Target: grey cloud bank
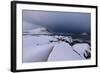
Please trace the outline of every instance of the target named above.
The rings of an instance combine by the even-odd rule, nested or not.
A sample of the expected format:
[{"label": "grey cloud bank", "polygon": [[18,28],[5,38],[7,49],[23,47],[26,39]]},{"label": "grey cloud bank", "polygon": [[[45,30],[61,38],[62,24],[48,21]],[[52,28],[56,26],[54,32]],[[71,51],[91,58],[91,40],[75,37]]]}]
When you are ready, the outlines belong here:
[{"label": "grey cloud bank", "polygon": [[69,12],[55,12],[51,11],[53,12],[47,11],[35,11],[27,10],[23,10],[23,24],[25,20],[26,21],[31,24],[33,24],[33,26],[29,26],[29,24],[25,25],[27,26],[23,25],[23,31],[26,31],[26,28],[34,28],[32,29],[39,27],[44,27],[48,29],[50,31],[48,32],[59,33],[65,33],[67,32],[72,33],[76,33],[78,34],[86,32],[86,33],[90,34],[90,26],[91,22],[90,24],[91,20],[90,22],[91,15],[88,13]]}]

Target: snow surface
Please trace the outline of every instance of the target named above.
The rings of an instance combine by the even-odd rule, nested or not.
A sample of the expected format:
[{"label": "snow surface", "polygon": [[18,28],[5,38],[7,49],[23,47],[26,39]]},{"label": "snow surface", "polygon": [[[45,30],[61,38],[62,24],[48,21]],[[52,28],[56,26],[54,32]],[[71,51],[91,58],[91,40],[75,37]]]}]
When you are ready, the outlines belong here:
[{"label": "snow surface", "polygon": [[84,54],[87,55],[86,51],[88,51],[90,54],[91,50],[90,52],[90,46],[88,44],[84,43],[82,43],[78,44],[80,43],[73,45],[73,49],[79,53],[83,59],[85,59]]},{"label": "snow surface", "polygon": [[[52,44],[48,44],[39,46],[32,46],[28,48],[24,48],[23,53],[23,62],[42,62],[47,61],[48,57],[52,50],[54,46],[53,42]],[[25,51],[25,49],[26,49],[26,50]]]},{"label": "snow surface", "polygon": [[[23,56],[22,55],[23,59],[23,62],[27,62],[25,63],[32,62],[39,62],[54,61],[59,61],[74,60],[80,60],[87,59],[84,57],[84,53],[86,56],[88,51],[90,54],[91,50],[90,52],[90,46],[86,43],[77,43],[72,46],[69,44],[72,43],[74,39],[73,40],[71,36],[63,36],[59,35],[61,36],[56,35],[52,36],[48,35],[41,35],[44,34],[51,34],[46,30],[48,29],[42,28],[38,28],[36,29],[32,30],[34,29],[28,31],[28,33],[27,33],[28,35],[23,35],[23,54],[22,52]],[[40,35],[30,35],[31,34],[42,34]]]},{"label": "snow surface", "polygon": [[82,59],[78,54],[74,52],[71,46],[67,43],[63,42],[59,42],[59,43],[55,45],[50,55],[49,56],[48,61],[59,61],[72,60],[81,60]]}]

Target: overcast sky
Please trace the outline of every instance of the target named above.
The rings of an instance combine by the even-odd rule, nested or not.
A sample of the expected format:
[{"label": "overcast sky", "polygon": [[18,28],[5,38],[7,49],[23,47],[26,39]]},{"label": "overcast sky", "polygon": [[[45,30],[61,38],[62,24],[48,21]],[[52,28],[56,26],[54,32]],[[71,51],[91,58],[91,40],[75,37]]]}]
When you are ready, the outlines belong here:
[{"label": "overcast sky", "polygon": [[55,12],[51,11],[53,12],[47,11],[35,11],[23,10],[23,31],[27,31],[33,29],[41,27],[43,27],[47,28],[50,32],[59,33],[66,33],[70,32],[68,33],[80,34],[85,32],[89,34],[90,32],[90,23],[91,25],[90,21],[91,23],[90,19],[91,17],[90,13],[80,13],[76,12],[78,13],[74,12]]}]

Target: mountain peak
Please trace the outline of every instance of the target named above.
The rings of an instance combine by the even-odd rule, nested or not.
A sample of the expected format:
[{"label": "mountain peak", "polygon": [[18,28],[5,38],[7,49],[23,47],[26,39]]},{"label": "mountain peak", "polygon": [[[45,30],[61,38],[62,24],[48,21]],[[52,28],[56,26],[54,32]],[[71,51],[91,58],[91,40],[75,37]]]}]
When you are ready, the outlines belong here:
[{"label": "mountain peak", "polygon": [[46,28],[42,27],[40,28],[33,29],[28,32],[31,34],[49,34],[48,30]]}]

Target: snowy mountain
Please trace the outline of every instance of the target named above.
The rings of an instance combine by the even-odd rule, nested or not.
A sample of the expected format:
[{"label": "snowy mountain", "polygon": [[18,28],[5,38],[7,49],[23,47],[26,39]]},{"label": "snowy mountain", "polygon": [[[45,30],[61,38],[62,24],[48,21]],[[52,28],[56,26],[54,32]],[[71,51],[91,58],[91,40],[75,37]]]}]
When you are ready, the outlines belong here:
[{"label": "snowy mountain", "polygon": [[47,32],[49,31],[45,28],[41,27],[42,28],[38,28],[28,31],[29,34],[50,34],[50,32]]},{"label": "snowy mountain", "polygon": [[83,35],[89,35],[85,32],[83,33],[81,34]]}]

